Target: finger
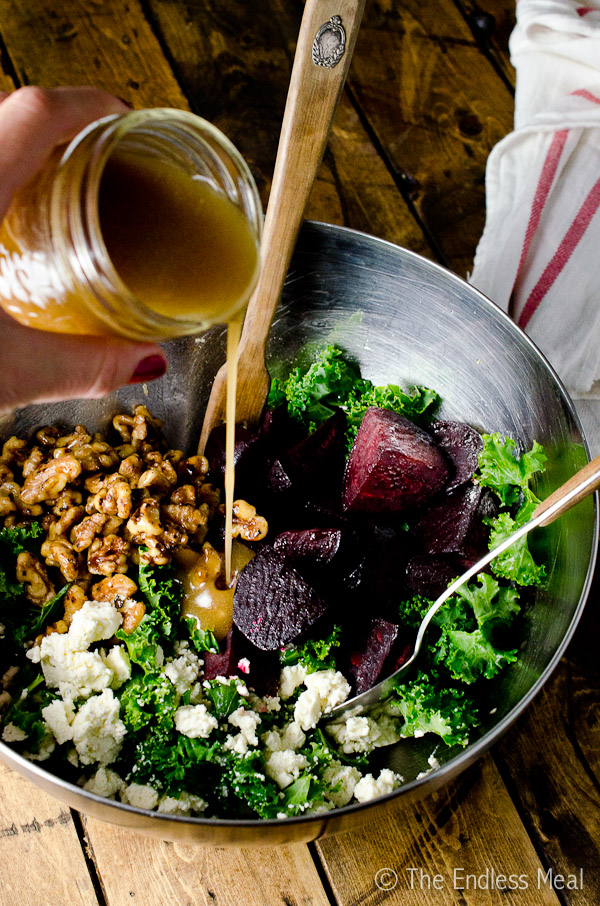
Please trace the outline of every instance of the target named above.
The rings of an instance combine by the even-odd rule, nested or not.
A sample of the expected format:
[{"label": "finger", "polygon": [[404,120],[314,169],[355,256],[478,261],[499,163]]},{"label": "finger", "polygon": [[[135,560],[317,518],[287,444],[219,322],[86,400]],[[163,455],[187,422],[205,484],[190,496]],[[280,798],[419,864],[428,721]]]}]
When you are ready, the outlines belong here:
[{"label": "finger", "polygon": [[31,403],[84,398],[101,398],[121,386],[155,379],[166,372],[167,364],[163,351],[156,344],[131,342],[117,338],[87,337],[48,333],[22,326],[2,312],[0,316],[0,328],[3,338],[2,382],[0,386],[0,414]]},{"label": "finger", "polygon": [[17,89],[0,102],[0,217],[4,216],[14,192],[20,188],[42,167],[54,148],[68,141],[92,121],[111,114],[128,112],[125,103],[103,91],[92,87],[64,87],[45,89],[33,86]]}]

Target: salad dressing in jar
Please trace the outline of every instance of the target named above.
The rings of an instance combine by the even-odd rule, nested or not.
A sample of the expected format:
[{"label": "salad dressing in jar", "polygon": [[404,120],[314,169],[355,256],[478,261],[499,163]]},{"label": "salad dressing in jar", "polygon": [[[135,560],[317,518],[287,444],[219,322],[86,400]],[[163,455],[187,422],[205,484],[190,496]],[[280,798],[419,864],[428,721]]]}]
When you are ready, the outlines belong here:
[{"label": "salad dressing in jar", "polygon": [[205,120],[184,111],[157,108],[108,117],[89,125],[64,149],[57,150],[44,170],[16,195],[0,229],[0,305],[21,323],[44,330],[95,335],[121,335],[138,341],[163,340],[200,332],[217,323],[226,323],[246,305],[258,276],[262,213],[257,190],[247,165],[226,137]]}]

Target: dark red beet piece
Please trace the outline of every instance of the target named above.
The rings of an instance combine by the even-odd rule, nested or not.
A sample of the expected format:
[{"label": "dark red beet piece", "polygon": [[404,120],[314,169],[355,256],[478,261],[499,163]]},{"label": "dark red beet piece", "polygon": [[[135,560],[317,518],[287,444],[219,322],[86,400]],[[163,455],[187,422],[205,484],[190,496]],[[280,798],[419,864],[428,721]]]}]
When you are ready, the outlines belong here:
[{"label": "dark red beet piece", "polygon": [[422,538],[425,551],[430,554],[456,553],[463,555],[470,555],[474,544],[480,539],[481,521],[478,514],[483,490],[479,486],[469,485],[456,489],[429,508],[417,524],[416,532]]},{"label": "dark red beet piece", "polygon": [[397,512],[422,504],[443,487],[447,479],[448,471],[444,457],[431,436],[395,412],[378,408],[370,408],[365,413],[346,466],[343,496],[343,506],[345,510],[360,512]]},{"label": "dark red beet piece", "polygon": [[287,450],[299,442],[302,438],[302,429],[300,425],[289,417],[287,413],[287,405],[282,405],[275,409],[264,411],[260,429],[260,437],[263,444],[266,460],[271,463]]},{"label": "dark red beet piece", "polygon": [[406,569],[406,581],[411,592],[433,600],[441,594],[452,580],[456,578],[463,572],[464,568],[457,557],[451,556],[422,554],[412,557],[408,562]]},{"label": "dark red beet piece", "polygon": [[472,478],[473,474],[478,466],[478,456],[483,447],[483,441],[481,435],[469,425],[459,422],[439,420],[432,423],[429,429],[455,469],[446,488],[449,492]]},{"label": "dark red beet piece", "polygon": [[342,537],[342,530],[333,528],[316,528],[300,530],[290,530],[283,532],[276,537],[273,543],[274,549],[283,555],[292,563],[313,565],[317,566],[330,563],[336,556],[340,548]]},{"label": "dark red beet piece", "polygon": [[208,680],[214,679],[217,676],[223,676],[228,677],[236,674],[236,667],[241,655],[233,649],[239,646],[234,646],[233,639],[233,626],[228,632],[223,650],[218,653],[210,652],[203,652],[202,657],[204,661],[204,678]]},{"label": "dark red beet piece", "polygon": [[264,547],[240,573],[235,590],[233,608],[233,621],[245,637],[257,647],[265,651],[277,649],[291,641],[317,621],[327,609],[327,603],[317,592],[287,561],[282,555],[269,547]]},{"label": "dark red beet piece", "polygon": [[279,660],[277,654],[263,651],[252,645],[233,625],[226,638],[224,646],[220,653],[206,652],[202,655],[204,662],[204,679],[211,680],[218,676],[239,676],[249,683],[258,695],[276,695],[279,683]]},{"label": "dark red beet piece", "polygon": [[[251,482],[256,483],[256,476],[263,466],[262,442],[257,434],[240,425],[236,425],[235,433],[234,461],[236,480],[236,490],[240,494],[242,488],[247,487]],[[225,424],[216,426],[211,432],[206,445],[205,453],[210,465],[210,476],[215,483],[222,484],[224,479],[225,465]]]},{"label": "dark red beet piece", "polygon": [[[313,496],[325,493],[328,499],[331,495],[331,489],[336,488],[339,494],[345,459],[345,437],[346,417],[342,410],[337,411],[314,432],[286,451],[274,464],[272,472],[276,472],[278,482],[286,488],[288,482]],[[287,482],[282,479],[283,475],[287,476]]]},{"label": "dark red beet piece", "polygon": [[369,689],[377,682],[386,661],[398,636],[400,626],[379,618],[375,618],[370,620],[365,629],[365,633],[359,644],[354,648],[349,658],[349,671],[354,678],[355,694],[359,694]]}]

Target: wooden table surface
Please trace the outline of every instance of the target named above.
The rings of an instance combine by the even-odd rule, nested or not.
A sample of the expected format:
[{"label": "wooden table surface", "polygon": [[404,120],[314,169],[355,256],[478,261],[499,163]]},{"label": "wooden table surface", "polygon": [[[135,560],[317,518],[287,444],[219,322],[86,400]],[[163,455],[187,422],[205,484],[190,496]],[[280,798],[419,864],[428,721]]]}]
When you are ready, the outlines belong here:
[{"label": "wooden table surface", "polygon": [[[600,797],[599,624],[596,588],[575,638],[557,671],[529,710],[484,759],[452,785],[415,806],[365,824],[362,829],[307,845],[255,850],[195,848],[150,840],[71,811],[0,765],[0,905],[169,906],[251,904],[313,906],[396,903],[438,906],[491,906],[495,904],[595,906],[600,902]],[[463,276],[468,272],[484,221],[484,167],[490,150],[512,127],[514,80],[506,45],[514,20],[513,0],[367,0],[365,17],[326,155],[309,205],[308,216],[375,234],[439,261]],[[220,125],[247,158],[266,203],[302,6],[293,0],[0,0],[0,90],[22,85],[97,84],[138,106],[172,106],[191,109]],[[523,876],[519,891],[486,890],[486,873]],[[558,882],[554,889],[538,880],[551,869]],[[475,874],[479,881],[463,890],[465,874]],[[560,891],[560,874],[571,888]]]}]

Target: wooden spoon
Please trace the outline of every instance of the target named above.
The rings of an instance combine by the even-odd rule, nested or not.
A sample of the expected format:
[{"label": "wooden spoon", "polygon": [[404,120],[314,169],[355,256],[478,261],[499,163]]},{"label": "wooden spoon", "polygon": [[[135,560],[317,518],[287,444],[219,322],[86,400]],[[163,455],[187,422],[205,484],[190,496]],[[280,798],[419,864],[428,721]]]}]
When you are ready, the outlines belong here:
[{"label": "wooden spoon", "polygon": [[[257,286],[249,302],[239,349],[236,412],[236,421],[255,427],[263,410],[270,384],[265,362],[266,341],[283,286],[305,209],[326,145],[337,105],[347,74],[363,11],[365,0],[307,0],[301,24],[284,115],[262,240],[264,262]],[[206,411],[198,451],[203,453],[210,431],[225,418],[227,372],[225,364],[216,375]]]}]

